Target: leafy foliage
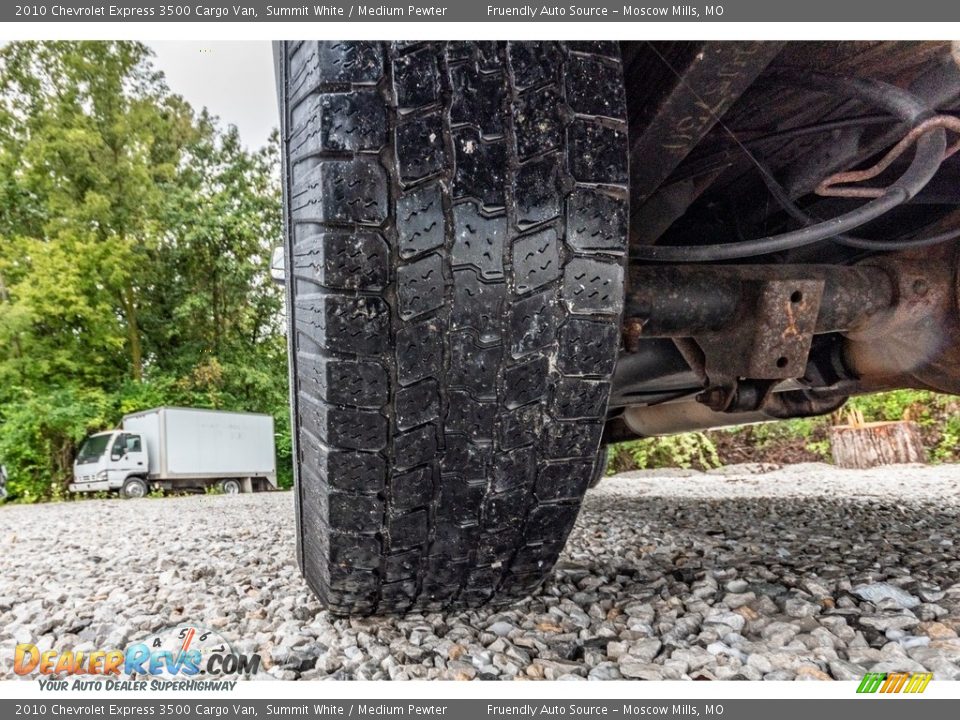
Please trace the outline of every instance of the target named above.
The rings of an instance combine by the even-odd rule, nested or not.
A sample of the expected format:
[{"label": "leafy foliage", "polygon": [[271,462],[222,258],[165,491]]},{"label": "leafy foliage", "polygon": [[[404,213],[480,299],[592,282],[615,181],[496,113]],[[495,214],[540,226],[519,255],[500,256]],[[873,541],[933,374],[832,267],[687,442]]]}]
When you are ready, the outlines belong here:
[{"label": "leafy foliage", "polygon": [[960,401],[957,397],[917,390],[899,390],[891,392],[855,398],[848,403],[862,412],[866,421],[907,419],[916,422],[919,426],[931,460],[938,462],[960,462]]},{"label": "leafy foliage", "polygon": [[706,434],[697,432],[643,439],[621,443],[611,446],[608,452],[608,475],[629,470],[668,467],[708,469],[720,466],[720,460],[714,443]]},{"label": "leafy foliage", "polygon": [[29,502],[48,497],[58,498],[63,496],[65,489],[64,481],[69,477],[76,445],[89,432],[106,426],[110,417],[109,399],[103,391],[96,389],[63,388],[22,398],[20,403],[10,403],[4,406],[4,422],[0,436],[0,454],[11,473],[10,486],[11,495]]},{"label": "leafy foliage", "polygon": [[[747,461],[792,462],[799,460],[831,461],[828,427],[835,418],[822,416],[715,430],[705,433],[689,433],[666,437],[631,441],[610,446],[608,474],[640,468],[674,467],[706,469],[720,465]],[[865,421],[893,421],[907,419],[918,423],[931,460],[935,462],[960,462],[960,398],[925,391],[906,389],[851,398],[843,410],[856,409],[863,413]]]},{"label": "leafy foliage", "polygon": [[145,45],[128,42],[18,42],[0,48],[0,457],[9,469],[11,498],[26,501],[62,496],[77,445],[88,432],[116,425],[124,414],[164,404],[268,412],[276,417],[281,483],[290,484],[290,439],[281,291],[268,280],[269,253],[281,234],[277,141],[253,153],[244,148],[234,127],[223,128],[206,111],[198,112],[168,90]]}]

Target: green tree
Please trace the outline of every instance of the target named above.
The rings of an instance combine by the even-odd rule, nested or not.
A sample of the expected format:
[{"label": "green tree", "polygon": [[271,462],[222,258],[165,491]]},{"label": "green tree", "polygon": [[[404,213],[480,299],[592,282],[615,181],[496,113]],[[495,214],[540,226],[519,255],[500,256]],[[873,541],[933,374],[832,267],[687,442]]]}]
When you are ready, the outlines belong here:
[{"label": "green tree", "polygon": [[269,255],[281,232],[276,135],[261,151],[245,150],[234,127],[224,129],[204,110],[198,113],[166,87],[163,76],[153,68],[147,46],[126,42],[22,42],[0,48],[0,455],[11,470],[13,493],[28,499],[57,495],[69,477],[72,454],[85,432],[114,425],[124,413],[169,404],[271,412],[276,415],[282,460],[289,462],[286,358],[282,321],[282,293],[268,280]]},{"label": "green tree", "polygon": [[158,246],[162,232],[157,223],[168,189],[176,184],[186,146],[196,141],[197,131],[191,110],[180,98],[170,95],[158,74],[149,66],[147,47],[137,43],[12,43],[0,50],[0,117],[3,123],[2,161],[4,194],[10,199],[0,230],[7,242],[0,269],[8,295],[17,295],[21,309],[12,321],[0,320],[0,335],[19,347],[19,377],[51,382],[72,378],[85,382],[115,377],[119,364],[135,380],[143,378],[142,293],[151,273],[146,257]]}]

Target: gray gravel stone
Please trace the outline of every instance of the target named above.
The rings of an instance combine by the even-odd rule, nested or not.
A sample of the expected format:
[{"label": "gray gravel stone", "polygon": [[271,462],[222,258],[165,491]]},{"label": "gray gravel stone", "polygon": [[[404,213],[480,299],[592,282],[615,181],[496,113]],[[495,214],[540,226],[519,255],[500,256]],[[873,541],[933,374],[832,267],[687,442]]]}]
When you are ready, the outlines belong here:
[{"label": "gray gravel stone", "polygon": [[515,629],[515,626],[505,621],[500,621],[488,626],[487,630],[495,635],[502,637],[507,635]]},{"label": "gray gravel stone", "polygon": [[819,612],[819,607],[812,603],[803,599],[795,597],[791,597],[786,600],[784,604],[784,612],[789,616],[795,618],[802,618],[811,617]]},{"label": "gray gravel stone", "polygon": [[723,598],[723,604],[732,609],[738,608],[756,601],[756,594],[752,592],[744,592],[738,593],[728,592]]},{"label": "gray gravel stone", "polygon": [[613,660],[617,660],[628,653],[629,649],[629,645],[627,642],[619,641],[608,642],[606,648],[606,656]]},{"label": "gray gravel stone", "polygon": [[726,609],[721,607],[714,607],[704,619],[704,625],[721,625],[731,628],[736,632],[742,630],[746,622],[743,615]]},{"label": "gray gravel stone", "polygon": [[763,654],[758,652],[750,654],[747,659],[747,665],[750,667],[755,669],[762,674],[766,674],[772,672],[774,669],[773,665],[767,657]]},{"label": "gray gravel stone", "polygon": [[920,620],[911,614],[898,614],[894,615],[864,615],[859,618],[859,625],[881,631],[888,631],[892,629],[901,630],[917,627],[920,623]]},{"label": "gray gravel stone", "polygon": [[895,607],[906,608],[911,608],[920,604],[920,599],[889,583],[880,582],[858,586],[853,589],[854,593],[863,599],[876,604],[883,600],[891,600]]},{"label": "gray gravel stone", "polygon": [[777,647],[784,645],[789,642],[799,633],[799,629],[796,625],[788,622],[779,621],[775,621],[766,625],[761,631],[761,637],[769,642],[772,646]]},{"label": "gray gravel stone", "polygon": [[735,579],[729,581],[726,585],[726,590],[731,593],[736,594],[744,593],[749,588],[749,584],[743,579]]},{"label": "gray gravel stone", "polygon": [[[0,648],[20,642],[86,650],[132,641],[185,622],[217,630],[234,648],[264,657],[263,679],[674,679],[855,680],[867,671],[926,669],[940,679],[960,679],[960,564],[954,539],[960,496],[960,466],[906,467],[858,472],[810,463],[757,474],[748,468],[726,468],[722,474],[645,472],[610,478],[590,493],[554,575],[535,596],[508,607],[390,617],[340,619],[325,613],[301,579],[294,560],[293,499],[289,493],[150,499],[139,501],[100,500],[32,506],[0,506],[0,540],[6,540],[0,581]],[[105,530],[118,537],[134,537],[146,526],[169,542],[139,544],[134,564],[124,543],[102,543]],[[0,678],[12,677],[9,654],[0,653]],[[38,552],[53,536],[69,538],[53,552]],[[36,588],[28,598],[21,588]]]},{"label": "gray gravel stone", "polygon": [[829,667],[831,675],[837,680],[860,680],[869,668],[857,664],[839,659],[829,661]]},{"label": "gray gravel stone", "polygon": [[662,646],[660,640],[653,638],[638,641],[631,644],[626,656],[622,662],[627,660],[636,662],[647,663],[652,662],[660,651]]},{"label": "gray gravel stone", "polygon": [[735,659],[742,663],[746,660],[746,656],[743,652],[736,648],[731,647],[723,642],[713,642],[707,646],[706,651],[716,656],[722,656]]}]

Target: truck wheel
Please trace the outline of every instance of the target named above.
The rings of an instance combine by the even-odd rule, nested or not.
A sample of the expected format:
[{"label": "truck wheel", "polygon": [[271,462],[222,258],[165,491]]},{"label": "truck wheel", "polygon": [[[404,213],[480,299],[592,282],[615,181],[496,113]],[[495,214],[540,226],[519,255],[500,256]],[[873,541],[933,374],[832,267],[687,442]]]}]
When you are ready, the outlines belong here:
[{"label": "truck wheel", "polygon": [[296,442],[299,563],[309,585],[334,613],[378,613],[463,607],[525,595],[537,588],[557,560],[594,472],[620,334],[628,209],[625,103],[619,47],[612,42],[524,43],[476,42],[286,42],[279,47],[279,78],[282,102],[289,338]]},{"label": "truck wheel", "polygon": [[123,484],[120,493],[122,497],[129,499],[144,498],[148,493],[148,485],[142,478],[136,477],[126,478]]},{"label": "truck wheel", "polygon": [[220,486],[221,490],[224,494],[231,495],[239,494],[242,492],[240,481],[235,479],[228,479],[221,481]]}]

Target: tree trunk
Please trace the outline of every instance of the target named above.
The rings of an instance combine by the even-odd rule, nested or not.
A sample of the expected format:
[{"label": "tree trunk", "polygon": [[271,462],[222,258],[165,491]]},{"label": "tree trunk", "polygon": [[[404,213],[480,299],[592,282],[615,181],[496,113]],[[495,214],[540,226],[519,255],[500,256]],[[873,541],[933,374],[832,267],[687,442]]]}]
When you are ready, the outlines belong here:
[{"label": "tree trunk", "polygon": [[882,465],[912,463],[925,463],[927,459],[918,426],[914,422],[905,421],[901,422],[876,422],[859,425],[845,425],[832,427],[830,431],[831,447],[834,462],[838,467],[864,469]]},{"label": "tree trunk", "polygon": [[128,283],[121,294],[121,300],[126,318],[126,325],[130,355],[131,371],[132,379],[137,382],[142,381],[143,367],[142,348],[137,310],[132,286]]}]

